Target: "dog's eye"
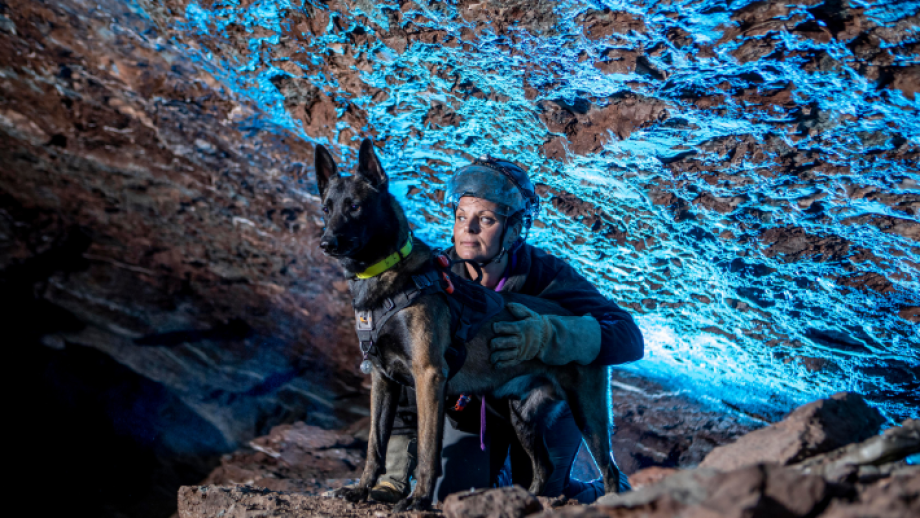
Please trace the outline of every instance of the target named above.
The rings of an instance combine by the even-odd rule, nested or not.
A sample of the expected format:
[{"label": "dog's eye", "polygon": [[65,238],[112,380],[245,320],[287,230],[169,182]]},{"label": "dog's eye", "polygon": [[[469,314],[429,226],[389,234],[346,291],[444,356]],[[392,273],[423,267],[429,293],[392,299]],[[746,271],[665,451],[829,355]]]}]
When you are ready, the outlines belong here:
[{"label": "dog's eye", "polygon": [[358,210],[359,206],[360,205],[354,204],[351,205],[351,210],[354,211]]},{"label": "dog's eye", "polygon": [[329,208],[327,207],[323,207],[323,209],[322,209],[325,214],[328,214],[329,212]]}]

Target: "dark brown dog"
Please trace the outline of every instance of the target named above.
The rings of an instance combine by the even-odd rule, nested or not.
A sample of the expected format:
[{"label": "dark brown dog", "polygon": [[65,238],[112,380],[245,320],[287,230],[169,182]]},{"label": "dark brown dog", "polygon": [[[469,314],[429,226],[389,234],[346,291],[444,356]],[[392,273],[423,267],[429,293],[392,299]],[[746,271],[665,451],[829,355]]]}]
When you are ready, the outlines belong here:
[{"label": "dark brown dog", "polygon": [[[450,311],[442,293],[422,295],[414,304],[400,311],[387,322],[377,341],[379,367],[372,370],[371,423],[366,466],[357,487],[337,490],[337,495],[352,501],[364,500],[385,466],[385,453],[393,423],[401,383],[415,387],[418,411],[418,480],[414,492],[395,507],[398,511],[430,508],[441,459],[445,396],[463,393],[511,398],[512,402],[512,423],[534,466],[530,492],[539,495],[552,467],[542,440],[534,434],[531,421],[544,416],[562,401],[566,401],[601,471],[606,492],[617,492],[620,474],[610,452],[611,421],[608,368],[578,365],[550,366],[533,360],[505,369],[496,369],[491,365],[489,343],[494,334],[488,322],[467,345],[468,357],[459,372],[447,383],[448,366],[444,356],[451,343]],[[315,161],[317,182],[327,225],[320,244],[325,253],[338,259],[351,277],[397,251],[409,238],[409,228],[402,208],[388,190],[388,179],[377,158],[371,140],[365,139],[360,148],[358,170],[351,176],[341,177],[329,152],[321,144],[316,147]],[[413,283],[412,275],[426,268],[431,259],[431,248],[415,238],[412,252],[389,270],[372,278],[349,281],[356,311],[382,306],[387,299]],[[568,314],[562,307],[538,298],[501,293],[506,302],[520,302],[542,314]],[[492,321],[515,320],[505,309]]]}]

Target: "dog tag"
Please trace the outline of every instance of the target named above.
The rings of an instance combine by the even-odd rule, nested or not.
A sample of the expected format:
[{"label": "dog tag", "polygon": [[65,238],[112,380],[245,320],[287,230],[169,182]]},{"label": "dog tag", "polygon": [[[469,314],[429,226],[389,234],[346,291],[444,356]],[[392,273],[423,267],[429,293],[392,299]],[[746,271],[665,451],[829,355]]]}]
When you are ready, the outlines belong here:
[{"label": "dog tag", "polygon": [[364,360],[360,365],[360,369],[362,373],[366,374],[370,374],[372,371],[373,366],[371,362],[368,360]]}]

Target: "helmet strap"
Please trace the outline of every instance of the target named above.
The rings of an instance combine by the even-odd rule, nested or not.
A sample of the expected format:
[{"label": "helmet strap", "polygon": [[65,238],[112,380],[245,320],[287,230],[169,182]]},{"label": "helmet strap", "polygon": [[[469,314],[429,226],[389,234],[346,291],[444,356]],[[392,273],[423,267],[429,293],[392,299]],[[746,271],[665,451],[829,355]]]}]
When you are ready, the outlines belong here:
[{"label": "helmet strap", "polygon": [[502,257],[506,252],[506,249],[504,245],[504,241],[506,233],[507,228],[507,224],[503,224],[503,227],[501,232],[500,239],[501,249],[496,255],[489,259],[483,262],[479,263],[480,268],[483,268],[489,264],[496,261],[500,261]]}]

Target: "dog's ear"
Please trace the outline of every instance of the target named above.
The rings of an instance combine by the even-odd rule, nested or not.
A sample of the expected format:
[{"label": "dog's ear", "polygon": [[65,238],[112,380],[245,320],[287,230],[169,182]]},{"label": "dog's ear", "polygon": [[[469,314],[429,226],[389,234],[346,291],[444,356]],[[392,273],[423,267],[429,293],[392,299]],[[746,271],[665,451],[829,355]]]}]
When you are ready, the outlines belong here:
[{"label": "dog's ear", "polygon": [[385,189],[388,183],[388,179],[376,155],[372,141],[368,138],[365,138],[361,145],[359,153],[358,173],[366,179],[375,187]]},{"label": "dog's ear", "polygon": [[322,198],[326,188],[330,179],[338,176],[337,170],[334,159],[324,146],[317,144],[315,148],[315,168],[317,185]]}]

